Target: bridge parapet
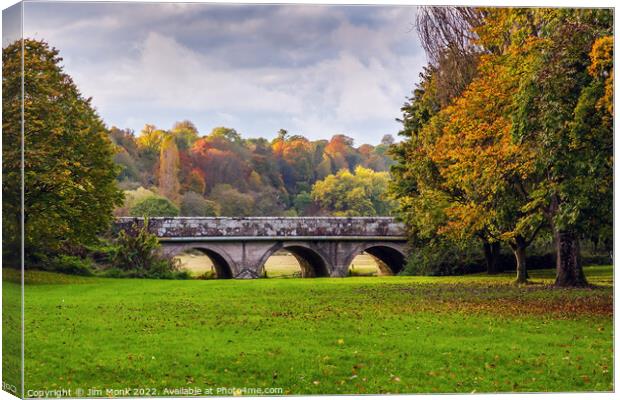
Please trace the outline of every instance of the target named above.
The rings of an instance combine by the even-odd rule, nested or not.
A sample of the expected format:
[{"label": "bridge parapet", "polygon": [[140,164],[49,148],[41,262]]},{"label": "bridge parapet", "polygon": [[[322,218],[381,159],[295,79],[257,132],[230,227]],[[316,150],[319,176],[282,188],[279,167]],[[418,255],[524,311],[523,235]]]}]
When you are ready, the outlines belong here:
[{"label": "bridge parapet", "polygon": [[[149,219],[149,231],[159,237],[161,241],[234,240],[268,240],[276,238],[280,240],[330,240],[334,239],[343,240],[380,240],[401,241],[405,240],[405,230],[403,224],[390,217],[209,217],[155,217]],[[119,218],[114,225],[114,230],[118,231],[123,230],[131,231],[135,222],[140,226],[145,222],[142,218]]]}]

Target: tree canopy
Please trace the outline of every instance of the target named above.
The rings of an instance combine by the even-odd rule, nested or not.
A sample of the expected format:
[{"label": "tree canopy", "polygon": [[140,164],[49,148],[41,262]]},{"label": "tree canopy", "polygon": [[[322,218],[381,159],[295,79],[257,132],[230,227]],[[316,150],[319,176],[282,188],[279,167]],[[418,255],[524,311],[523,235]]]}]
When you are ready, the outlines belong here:
[{"label": "tree canopy", "polygon": [[[395,179],[391,188],[414,241],[421,243],[440,237],[448,239],[478,237],[486,244],[501,241],[510,245],[517,260],[517,282],[526,281],[525,249],[543,229],[552,232],[556,241],[557,275],[556,284],[560,286],[585,285],[580,263],[579,239],[604,240],[610,232],[613,132],[610,123],[613,118],[609,87],[613,82],[612,61],[611,14],[609,10],[553,9],[518,9],[506,8],[478,9],[472,21],[458,9],[431,8],[423,18],[422,32],[427,41],[431,39],[433,29],[449,29],[435,33],[442,39],[426,46],[440,51],[447,50],[450,42],[459,43],[460,51],[472,51],[476,53],[475,63],[456,68],[476,68],[460,91],[448,91],[440,83],[449,69],[435,58],[421,76],[422,80],[403,109],[403,141],[394,147],[397,164],[391,169]],[[454,24],[448,27],[431,23],[437,19],[451,19]]]},{"label": "tree canopy", "polygon": [[24,39],[23,44],[24,97],[23,117],[26,122],[23,127],[24,142],[21,141],[21,120],[22,40],[6,46],[3,50],[3,165],[4,172],[3,189],[4,196],[3,207],[7,227],[5,241],[17,241],[16,230],[20,220],[21,163],[19,145],[24,144],[24,238],[27,258],[40,253],[45,254],[93,242],[101,232],[107,229],[112,220],[112,210],[122,202],[122,194],[117,187],[116,179],[119,172],[113,161],[114,149],[107,130],[88,99],[81,94],[71,78],[63,70],[58,51],[43,41]]},{"label": "tree canopy", "polygon": [[130,210],[130,215],[136,217],[173,217],[179,215],[179,208],[172,203],[171,201],[164,197],[158,196],[150,196],[138,201]]},{"label": "tree canopy", "polygon": [[380,215],[385,216],[390,215],[394,204],[387,196],[387,190],[389,175],[385,172],[376,172],[358,165],[352,174],[348,169],[342,169],[336,174],[328,176],[324,179],[316,182],[313,186],[311,195],[313,199],[319,206],[323,210],[338,216],[373,216]]},{"label": "tree canopy", "polygon": [[[352,138],[344,135],[335,135],[329,140],[312,141],[301,135],[293,135],[282,129],[272,141],[262,138],[245,138],[232,127],[215,127],[207,135],[201,135],[193,123],[187,120],[175,123],[171,129],[165,130],[149,124],[136,136],[131,131],[114,128],[110,130],[111,137],[116,146],[115,160],[122,170],[118,180],[130,200],[139,188],[150,188],[153,194],[165,197],[177,206],[181,206],[181,214],[196,213],[195,207],[183,207],[182,202],[191,200],[192,204],[197,204],[196,194],[214,205],[214,210],[223,215],[323,215],[342,213],[341,209],[332,209],[324,203],[322,207],[310,194],[315,183],[339,172],[342,168],[353,172],[359,166],[372,171],[383,172],[388,180],[388,169],[394,163],[388,150],[396,143],[392,135],[384,135],[378,145],[363,144],[356,148]],[[123,207],[116,209],[116,215],[128,215],[135,202],[128,200]],[[375,186],[374,175],[364,174],[356,179],[367,179],[369,187]],[[369,212],[386,213],[377,202]],[[185,195],[191,192],[195,193],[185,200]]]}]

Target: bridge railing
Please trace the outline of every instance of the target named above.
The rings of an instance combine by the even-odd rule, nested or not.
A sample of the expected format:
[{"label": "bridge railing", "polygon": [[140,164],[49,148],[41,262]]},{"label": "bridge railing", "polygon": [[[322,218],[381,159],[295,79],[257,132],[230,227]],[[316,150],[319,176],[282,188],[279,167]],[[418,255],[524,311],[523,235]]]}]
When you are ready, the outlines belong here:
[{"label": "bridge railing", "polygon": [[[341,240],[357,240],[361,239],[376,240],[388,239],[393,240],[405,240],[405,226],[391,217],[155,217],[149,219],[149,231],[165,240],[185,240],[207,238],[215,241],[218,237],[222,240],[231,239],[252,239],[256,240],[278,238],[314,240],[328,239],[337,237]],[[135,225],[141,226],[145,223],[143,218],[123,217],[117,219],[114,224],[114,230],[119,231],[123,229],[131,231]]]}]

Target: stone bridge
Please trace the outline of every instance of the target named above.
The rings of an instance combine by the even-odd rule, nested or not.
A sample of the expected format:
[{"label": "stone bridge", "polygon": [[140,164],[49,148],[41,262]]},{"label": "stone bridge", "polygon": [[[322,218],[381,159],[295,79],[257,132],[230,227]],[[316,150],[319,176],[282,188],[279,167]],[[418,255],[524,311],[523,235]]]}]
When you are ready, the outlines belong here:
[{"label": "stone bridge", "polygon": [[[295,256],[301,266],[303,277],[340,277],[348,275],[348,268],[355,256],[365,252],[376,260],[382,274],[395,274],[401,271],[404,265],[406,253],[406,238],[403,224],[390,217],[242,217],[238,218],[220,217],[160,217],[149,219],[149,231],[157,236],[166,254],[176,255],[189,250],[198,250],[210,257],[219,278],[256,278],[262,276],[264,265],[268,258],[279,250],[286,250]],[[130,231],[144,224],[143,218],[118,218],[114,225],[114,231],[126,230]]]}]

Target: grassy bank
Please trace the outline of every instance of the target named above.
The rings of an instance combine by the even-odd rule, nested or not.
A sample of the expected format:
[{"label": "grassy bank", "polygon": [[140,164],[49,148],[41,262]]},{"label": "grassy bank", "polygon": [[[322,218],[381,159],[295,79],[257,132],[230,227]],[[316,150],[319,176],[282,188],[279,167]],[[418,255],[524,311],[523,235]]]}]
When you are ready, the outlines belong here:
[{"label": "grassy bank", "polygon": [[[585,272],[596,288],[571,290],[551,289],[545,285],[552,282],[553,271],[532,271],[534,284],[520,288],[512,286],[513,275],[450,277],[358,277],[346,278],[203,281],[167,281],[68,277],[42,272],[28,272],[26,291],[26,389],[83,388],[154,388],[160,396],[165,388],[199,387],[280,388],[287,394],[331,393],[384,393],[613,390],[612,317],[612,267],[588,267]],[[19,286],[5,283],[5,290],[18,291]]]}]

